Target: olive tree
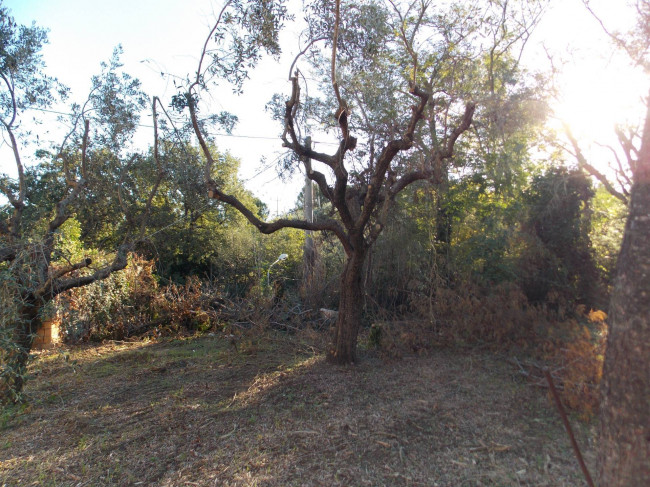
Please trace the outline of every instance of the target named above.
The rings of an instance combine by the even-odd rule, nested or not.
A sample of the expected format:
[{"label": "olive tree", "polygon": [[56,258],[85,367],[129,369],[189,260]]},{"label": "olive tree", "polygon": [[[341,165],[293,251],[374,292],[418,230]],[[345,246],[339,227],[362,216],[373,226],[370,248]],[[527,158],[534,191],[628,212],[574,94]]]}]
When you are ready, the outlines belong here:
[{"label": "olive tree", "polygon": [[[465,77],[471,79],[474,70],[484,70],[486,54],[491,56],[491,69],[517,40],[506,34],[507,2],[466,3],[442,6],[426,1],[399,2],[318,0],[305,4],[307,30],[303,33],[304,44],[289,70],[291,93],[282,105],[277,95],[270,107],[283,126],[282,143],[287,149],[286,166],[301,167],[333,209],[331,213],[312,221],[284,218],[264,222],[236,196],[227,193],[211,176],[218,159],[210,152],[209,141],[196,112],[209,85],[205,80],[230,78],[240,87],[242,67],[252,66],[263,50],[278,55],[277,32],[286,18],[282,5],[252,0],[245,2],[226,2],[203,49],[195,78],[189,80],[183,93],[175,98],[177,106],[188,109],[191,122],[206,159],[204,176],[209,195],[239,210],[260,232],[270,234],[286,227],[333,233],[341,244],[346,256],[340,279],[339,307],[333,343],[327,357],[336,364],[355,363],[357,338],[361,323],[364,292],[363,271],[369,252],[383,230],[398,194],[417,181],[440,181],[454,156],[458,140],[470,129],[477,105],[470,90],[456,89],[458,77],[449,75],[452,69],[467,69]],[[318,125],[331,128],[339,141],[332,153],[316,151],[302,137]],[[321,86],[322,98],[303,97],[302,93],[309,79],[300,69],[302,59],[308,58],[312,74],[321,79],[326,76],[329,84]],[[228,63],[236,58],[241,63],[236,67]],[[242,65],[240,53],[250,62]]]},{"label": "olive tree", "polygon": [[[123,220],[130,222],[131,230],[114,250],[112,258],[96,264],[88,257],[74,260],[62,250],[61,229],[65,222],[91,204],[93,196],[102,185],[112,188],[114,200],[123,200],[116,191],[121,185],[106,181],[107,173],[102,161],[114,160],[113,174],[127,174],[136,157],[126,153],[125,149],[139,121],[139,113],[146,103],[138,81],[120,72],[119,49],[104,67],[102,74],[93,78],[91,92],[83,106],[72,105],[71,127],[61,142],[51,150],[44,149],[38,133],[26,123],[25,110],[47,108],[66,95],[67,90],[45,74],[40,51],[47,38],[46,31],[34,25],[30,27],[16,25],[6,8],[0,6],[0,127],[13,155],[16,177],[0,176],[0,191],[8,202],[0,220],[0,273],[2,293],[2,348],[0,352],[0,397],[16,400],[21,392],[34,335],[40,327],[44,307],[58,295],[70,289],[90,284],[126,267],[127,255],[144,230],[151,203],[163,174],[160,169],[158,179],[149,186],[138,205],[123,205],[123,212],[113,224],[118,225]],[[24,151],[30,147],[38,147],[36,166],[29,168]],[[154,157],[157,157],[157,130],[155,130]],[[93,130],[89,114],[91,110],[95,121]],[[154,120],[158,101],[154,100]]]}]

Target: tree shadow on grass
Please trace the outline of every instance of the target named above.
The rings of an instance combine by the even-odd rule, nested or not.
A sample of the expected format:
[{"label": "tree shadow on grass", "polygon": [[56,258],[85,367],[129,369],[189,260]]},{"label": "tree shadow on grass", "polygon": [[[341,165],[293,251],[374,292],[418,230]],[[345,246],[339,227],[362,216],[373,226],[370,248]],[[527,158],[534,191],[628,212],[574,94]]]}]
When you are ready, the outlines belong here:
[{"label": "tree shadow on grass", "polygon": [[303,485],[576,485],[581,481],[567,441],[544,393],[521,382],[494,356],[440,352],[389,364],[369,355],[356,367],[331,367],[320,357],[275,347],[272,342],[238,353],[216,337],[143,346],[80,362],[77,374],[63,370],[45,377],[33,392],[40,398],[58,389],[63,401],[36,404],[21,422],[2,433],[8,446],[0,447],[0,479],[9,485],[36,482],[46,485],[261,485],[276,486]]}]

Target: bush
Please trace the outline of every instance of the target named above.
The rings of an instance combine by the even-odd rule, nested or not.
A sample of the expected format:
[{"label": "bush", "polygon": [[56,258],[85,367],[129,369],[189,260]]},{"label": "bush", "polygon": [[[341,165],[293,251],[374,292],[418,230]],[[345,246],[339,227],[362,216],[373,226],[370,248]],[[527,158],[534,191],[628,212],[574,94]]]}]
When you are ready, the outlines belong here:
[{"label": "bush", "polygon": [[155,318],[155,310],[153,305],[159,292],[159,286],[153,274],[154,262],[133,254],[129,259],[129,264],[125,270],[113,274],[108,278],[84,287],[73,289],[58,297],[57,304],[62,315],[63,329],[63,337],[65,341],[74,343],[82,341],[100,341],[106,339],[123,339],[136,333]]}]

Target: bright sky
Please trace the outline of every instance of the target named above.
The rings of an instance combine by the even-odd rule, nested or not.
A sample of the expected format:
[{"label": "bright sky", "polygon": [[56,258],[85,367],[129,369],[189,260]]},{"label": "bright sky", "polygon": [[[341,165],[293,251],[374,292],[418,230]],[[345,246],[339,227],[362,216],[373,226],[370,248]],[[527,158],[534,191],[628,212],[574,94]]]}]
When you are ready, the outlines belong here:
[{"label": "bright sky", "polygon": [[[596,144],[616,144],[613,128],[615,124],[636,123],[642,122],[645,115],[644,99],[648,94],[650,80],[641,70],[632,68],[629,59],[611,43],[599,23],[585,8],[582,0],[556,0],[547,13],[535,36],[537,54],[541,60],[545,55],[539,52],[541,43],[549,47],[555,56],[554,64],[563,71],[558,80],[560,95],[554,107],[558,128],[562,122],[568,123],[595,165],[602,165],[611,153]],[[627,7],[628,0],[590,0],[589,4],[610,32],[630,30],[635,22],[634,9]]]},{"label": "bright sky", "polygon": [[[57,77],[72,89],[74,99],[82,101],[88,92],[91,76],[98,73],[100,62],[108,59],[118,42],[124,47],[124,70],[142,81],[145,92],[167,101],[176,92],[172,83],[160,77],[160,71],[181,76],[194,72],[199,54],[219,3],[205,0],[4,0],[18,23],[29,24],[33,21],[50,29],[50,42],[44,52],[49,74]],[[556,115],[569,123],[588,149],[594,140],[602,142],[611,136],[613,124],[627,118],[642,116],[643,106],[640,97],[647,94],[648,80],[628,68],[620,55],[611,47],[596,20],[586,11],[581,0],[553,0],[552,5],[530,44],[527,59],[533,68],[548,69],[550,65],[541,46],[545,46],[554,55],[556,67],[566,62],[559,84],[564,92],[556,106]],[[214,109],[232,111],[241,119],[234,133],[240,137],[217,137],[217,144],[242,160],[241,176],[250,188],[268,204],[273,213],[291,208],[303,182],[299,174],[287,185],[277,177],[273,163],[260,173],[262,155],[271,163],[281,153],[280,126],[271,120],[263,109],[274,92],[289,94],[290,86],[286,79],[289,66],[297,49],[295,35],[287,32],[282,46],[286,53],[281,62],[265,61],[253,74],[242,97],[234,97],[227,86],[213,93]],[[592,4],[612,28],[624,28],[633,22],[622,5],[626,0],[592,0]],[[143,118],[142,124],[150,124],[150,118]],[[293,0],[294,9],[301,4]],[[3,160],[1,166],[7,168],[7,161]]]},{"label": "bright sky", "polygon": [[[163,72],[183,77],[195,72],[201,50],[214,18],[213,4],[217,8],[219,3],[206,0],[4,0],[18,23],[30,25],[32,21],[49,29],[49,43],[43,51],[49,73],[71,88],[74,100],[83,102],[89,90],[91,76],[100,73],[100,62],[108,60],[117,44],[122,44],[124,51],[122,58],[125,71],[142,82],[145,93],[159,96],[166,104],[176,92],[172,81],[159,75]],[[241,176],[252,190],[267,203],[272,213],[292,208],[302,184],[302,177],[298,175],[286,185],[277,175],[273,162],[282,151],[280,138],[281,128],[263,109],[274,93],[291,93],[287,76],[292,58],[287,62],[277,63],[270,59],[263,61],[246,86],[244,96],[234,96],[227,84],[212,93],[212,109],[229,110],[240,118],[234,133],[237,137],[217,137],[217,144],[242,160]],[[153,138],[152,129],[144,127],[139,135],[140,139]],[[289,38],[285,48],[287,59],[295,49],[295,43]],[[140,122],[144,125],[152,125],[151,117],[148,113]],[[41,115],[44,119],[56,124],[56,115]],[[264,172],[260,161],[263,156],[267,161]],[[3,169],[12,163],[2,162]]]}]

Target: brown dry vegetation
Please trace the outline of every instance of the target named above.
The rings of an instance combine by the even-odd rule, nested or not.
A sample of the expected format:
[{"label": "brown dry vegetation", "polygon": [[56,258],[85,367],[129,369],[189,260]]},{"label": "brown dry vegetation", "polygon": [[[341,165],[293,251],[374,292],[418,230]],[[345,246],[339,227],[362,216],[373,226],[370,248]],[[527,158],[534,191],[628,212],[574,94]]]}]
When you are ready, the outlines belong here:
[{"label": "brown dry vegetation", "polygon": [[[584,485],[570,445],[545,390],[526,383],[503,356],[459,350],[440,350],[386,362],[370,351],[362,351],[363,361],[355,367],[332,367],[302,339],[267,334],[257,340],[239,344],[238,350],[219,336],[157,342],[115,343],[41,354],[31,368],[36,375],[27,385],[32,406],[0,424],[0,485],[87,486],[107,485],[216,486],[565,486]],[[589,463],[592,458],[588,428],[580,423],[578,433]]]}]

